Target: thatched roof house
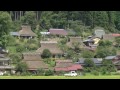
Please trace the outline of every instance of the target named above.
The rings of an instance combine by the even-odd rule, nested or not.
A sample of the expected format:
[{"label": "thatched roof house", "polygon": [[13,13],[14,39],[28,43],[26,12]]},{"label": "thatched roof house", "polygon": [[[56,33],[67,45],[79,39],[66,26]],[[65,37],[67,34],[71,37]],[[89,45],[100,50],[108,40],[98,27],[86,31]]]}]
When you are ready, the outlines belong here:
[{"label": "thatched roof house", "polygon": [[26,25],[23,25],[22,28],[23,29],[19,31],[20,36],[25,37],[35,37],[36,35],[31,29],[31,27]]},{"label": "thatched roof house", "polygon": [[63,51],[58,47],[57,42],[58,41],[42,41],[40,42],[41,46],[36,52],[42,53],[44,49],[49,49],[52,54],[54,55],[59,54],[63,54]]},{"label": "thatched roof house", "polygon": [[38,70],[39,68],[44,69],[48,69],[48,65],[44,63],[44,62],[41,58],[40,53],[23,53],[23,61],[27,64],[28,68],[28,70]]},{"label": "thatched roof house", "polygon": [[73,47],[73,43],[79,43],[79,47],[81,45],[83,45],[82,40],[82,38],[80,37],[70,37],[70,41],[67,43],[67,47],[68,46],[72,48]]}]

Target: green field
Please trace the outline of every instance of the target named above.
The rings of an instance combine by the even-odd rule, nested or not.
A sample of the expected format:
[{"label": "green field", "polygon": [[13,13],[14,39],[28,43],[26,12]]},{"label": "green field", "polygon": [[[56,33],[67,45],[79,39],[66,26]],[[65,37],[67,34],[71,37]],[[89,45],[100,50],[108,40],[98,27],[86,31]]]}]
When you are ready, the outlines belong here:
[{"label": "green field", "polygon": [[82,76],[72,77],[58,76],[0,76],[0,79],[120,79],[120,75],[114,75],[110,76]]}]

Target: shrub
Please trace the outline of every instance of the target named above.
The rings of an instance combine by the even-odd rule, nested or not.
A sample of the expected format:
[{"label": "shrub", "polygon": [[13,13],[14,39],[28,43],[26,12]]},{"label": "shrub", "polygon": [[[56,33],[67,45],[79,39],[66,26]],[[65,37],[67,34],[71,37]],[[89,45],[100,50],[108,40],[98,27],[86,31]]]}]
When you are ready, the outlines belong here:
[{"label": "shrub", "polygon": [[45,76],[49,76],[54,75],[54,71],[52,70],[46,70],[45,72]]},{"label": "shrub", "polygon": [[18,53],[19,54],[11,54],[9,55],[12,60],[12,63],[17,63],[21,61],[22,59],[22,55]]},{"label": "shrub", "polygon": [[95,70],[91,72],[93,73],[91,74],[98,76],[99,74],[99,72]]},{"label": "shrub", "polygon": [[47,49],[44,49],[41,55],[42,58],[50,58],[52,56],[51,52]]},{"label": "shrub", "polygon": [[35,50],[39,47],[35,44],[30,44],[28,47],[29,50]]},{"label": "shrub", "polygon": [[25,47],[21,45],[20,45],[16,47],[16,51],[19,52],[23,52],[25,49]]}]

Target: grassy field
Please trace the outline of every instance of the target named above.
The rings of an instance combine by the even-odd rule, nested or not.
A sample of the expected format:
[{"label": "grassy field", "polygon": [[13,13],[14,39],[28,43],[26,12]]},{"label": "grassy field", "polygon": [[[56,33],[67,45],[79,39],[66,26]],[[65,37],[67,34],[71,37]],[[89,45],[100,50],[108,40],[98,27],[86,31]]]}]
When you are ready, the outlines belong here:
[{"label": "grassy field", "polygon": [[0,79],[120,79],[120,75],[113,75],[109,76],[82,76],[72,77],[58,76],[0,76]]}]

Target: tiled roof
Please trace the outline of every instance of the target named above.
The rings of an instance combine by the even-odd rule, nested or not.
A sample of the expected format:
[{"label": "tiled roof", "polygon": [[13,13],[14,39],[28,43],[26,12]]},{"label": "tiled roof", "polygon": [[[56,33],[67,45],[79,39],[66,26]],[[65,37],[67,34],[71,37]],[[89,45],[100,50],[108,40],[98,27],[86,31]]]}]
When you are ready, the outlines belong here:
[{"label": "tiled roof", "polygon": [[10,58],[0,58],[0,61],[6,61],[10,60]]},{"label": "tiled roof", "polygon": [[116,56],[109,56],[105,57],[106,60],[108,60],[116,58]]},{"label": "tiled roof", "polygon": [[20,36],[19,32],[10,32],[10,35],[16,36]]},{"label": "tiled roof", "polygon": [[68,34],[66,30],[62,29],[49,29],[50,34],[57,35],[67,35]]},{"label": "tiled roof", "polygon": [[[91,58],[92,61],[96,64],[101,64],[102,62],[102,58]],[[76,63],[82,64],[86,64],[84,62],[86,58],[79,58],[79,61]]]},{"label": "tiled roof", "polygon": [[0,69],[14,69],[16,67],[8,65],[6,66],[0,66]]},{"label": "tiled roof", "polygon": [[73,65],[66,67],[55,67],[55,71],[69,71],[78,70],[82,70],[83,69],[81,65],[79,64],[73,64]]},{"label": "tiled roof", "polygon": [[67,71],[78,70],[82,69],[82,66],[79,64],[75,64],[71,61],[73,60],[56,60],[55,72],[56,71]]}]

